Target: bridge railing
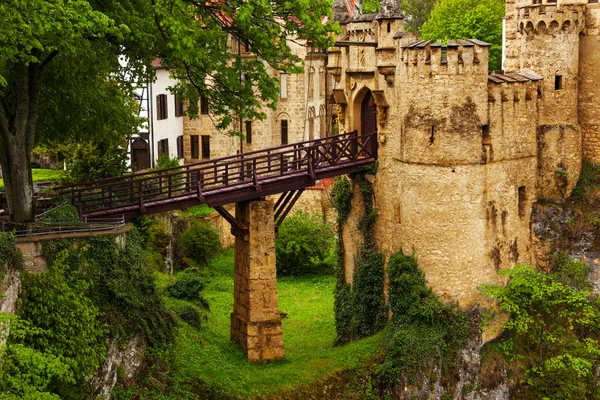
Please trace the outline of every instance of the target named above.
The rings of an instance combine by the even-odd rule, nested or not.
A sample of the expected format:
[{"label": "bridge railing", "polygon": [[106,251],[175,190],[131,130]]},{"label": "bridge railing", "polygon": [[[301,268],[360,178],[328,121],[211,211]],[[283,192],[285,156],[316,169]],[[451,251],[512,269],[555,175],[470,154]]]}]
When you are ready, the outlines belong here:
[{"label": "bridge railing", "polygon": [[358,136],[356,131],[345,134],[225,157],[176,167],[68,186],[59,188],[61,193],[71,195],[73,204],[79,206],[80,216],[88,212],[135,206],[143,210],[148,202],[169,199],[175,199],[197,195],[202,202],[204,194],[213,191],[233,190],[241,186],[252,186],[259,190],[261,180],[296,174],[314,174],[319,169],[347,164],[362,158],[376,158],[376,135]]}]

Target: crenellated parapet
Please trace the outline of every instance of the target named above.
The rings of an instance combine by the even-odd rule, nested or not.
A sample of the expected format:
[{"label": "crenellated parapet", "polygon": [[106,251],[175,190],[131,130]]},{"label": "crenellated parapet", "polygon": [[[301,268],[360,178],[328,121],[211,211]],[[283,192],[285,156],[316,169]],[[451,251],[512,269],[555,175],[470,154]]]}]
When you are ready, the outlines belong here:
[{"label": "crenellated parapet", "polygon": [[566,4],[547,3],[543,4],[533,4],[524,6],[517,8],[518,18],[518,31],[522,34],[526,35],[537,34],[578,34],[582,32],[585,26],[585,4]]},{"label": "crenellated parapet", "polygon": [[468,40],[448,41],[446,45],[442,45],[441,41],[434,42],[422,40],[407,45],[402,48],[402,61],[406,75],[408,79],[415,76],[420,76],[436,74],[457,75],[466,74],[483,75],[487,75],[488,69],[488,58],[489,44],[475,39]]}]

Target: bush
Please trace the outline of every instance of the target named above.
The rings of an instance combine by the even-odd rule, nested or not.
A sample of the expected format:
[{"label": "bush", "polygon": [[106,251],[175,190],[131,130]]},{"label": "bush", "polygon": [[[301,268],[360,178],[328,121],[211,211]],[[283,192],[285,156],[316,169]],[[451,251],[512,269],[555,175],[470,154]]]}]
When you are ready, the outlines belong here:
[{"label": "bush", "polygon": [[195,264],[201,267],[207,267],[210,261],[221,249],[220,239],[218,233],[209,225],[203,222],[195,221],[190,228],[183,232],[180,237],[179,248],[183,251],[185,259],[190,264]]},{"label": "bush", "polygon": [[[523,393],[532,392],[527,398],[578,399],[599,399],[600,395],[595,377],[600,365],[600,334],[598,330],[600,323],[600,305],[597,296],[590,296],[589,292],[572,287],[570,282],[580,285],[579,272],[573,275],[565,275],[564,269],[565,265],[572,265],[572,260],[558,260],[566,264],[557,266],[557,272],[547,274],[539,272],[534,267],[521,265],[500,273],[511,278],[507,286],[485,285],[481,289],[488,297],[497,301],[501,309],[509,313],[511,318],[503,325],[505,334],[497,347],[512,364],[511,368],[519,376],[510,378],[521,383]],[[580,271],[584,268],[576,267]]]},{"label": "bush", "polygon": [[42,222],[48,224],[72,224],[76,225],[81,223],[79,213],[76,207],[69,204],[63,204],[47,211],[42,221]]},{"label": "bush", "polygon": [[68,155],[66,162],[67,168],[62,177],[61,182],[66,184],[107,178],[119,176],[127,172],[127,149],[113,144],[101,143],[97,143],[93,141],[89,141],[73,144],[72,152]]},{"label": "bush", "polygon": [[200,298],[200,293],[205,287],[204,283],[198,275],[192,273],[184,272],[179,274],[176,281],[172,284],[168,286],[166,290],[168,295],[175,298],[195,301]]},{"label": "bush", "polygon": [[162,169],[167,168],[176,167],[180,166],[179,158],[177,157],[170,158],[169,154],[165,153],[164,153],[159,156],[159,157],[156,162],[157,166],[155,167],[158,169]]},{"label": "bush", "polygon": [[202,316],[200,312],[195,308],[191,306],[184,306],[178,310],[178,315],[183,321],[187,323],[191,326],[197,329],[201,329],[201,322]]},{"label": "bush", "polygon": [[335,261],[331,256],[334,251],[335,241],[335,234],[331,224],[321,221],[319,217],[309,215],[302,211],[298,211],[283,222],[279,228],[279,234],[275,242],[276,252],[277,273],[281,275],[297,275],[322,272],[332,273]]}]

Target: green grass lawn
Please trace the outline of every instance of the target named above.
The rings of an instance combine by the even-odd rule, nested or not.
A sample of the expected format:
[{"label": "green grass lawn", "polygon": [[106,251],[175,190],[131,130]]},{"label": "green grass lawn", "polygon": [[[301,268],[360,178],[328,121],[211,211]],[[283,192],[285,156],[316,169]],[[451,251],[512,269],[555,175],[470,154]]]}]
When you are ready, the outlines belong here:
[{"label": "green grass lawn", "polygon": [[[61,170],[45,169],[37,168],[32,170],[33,182],[38,182],[55,181],[59,179],[61,174]],[[0,188],[4,188],[4,183],[3,179],[0,179]]]},{"label": "green grass lawn", "polygon": [[208,204],[201,204],[199,205],[190,207],[186,209],[185,208],[185,212],[195,217],[204,217],[209,215],[213,213],[215,210],[207,205]]},{"label": "green grass lawn", "polygon": [[[335,278],[331,276],[315,276],[295,278],[279,278],[278,283],[279,309],[289,314],[283,321],[283,336],[285,344],[285,359],[267,364],[255,364],[247,361],[242,351],[229,340],[230,315],[233,305],[233,251],[229,249],[220,254],[213,262],[210,279],[202,295],[209,301],[211,308],[208,319],[202,329],[197,330],[182,322],[175,349],[174,376],[176,382],[187,383],[201,380],[240,397],[253,397],[259,395],[273,395],[280,391],[293,389],[324,378],[334,372],[355,367],[367,362],[371,356],[379,351],[382,333],[341,347],[333,347],[336,336],[333,311]],[[165,298],[170,308],[176,308],[188,303],[170,298]],[[159,286],[165,287],[173,278],[161,274],[158,278]]]}]

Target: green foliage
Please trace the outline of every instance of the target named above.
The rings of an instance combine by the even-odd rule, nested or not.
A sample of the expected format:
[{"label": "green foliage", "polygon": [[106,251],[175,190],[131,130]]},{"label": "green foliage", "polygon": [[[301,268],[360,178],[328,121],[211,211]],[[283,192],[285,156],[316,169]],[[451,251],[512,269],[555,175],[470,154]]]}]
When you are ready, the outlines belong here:
[{"label": "green foliage", "polygon": [[416,370],[426,367],[432,361],[441,361],[445,370],[453,367],[459,351],[470,333],[470,325],[465,315],[454,306],[441,303],[426,284],[425,278],[414,257],[405,255],[400,251],[390,257],[387,268],[389,284],[388,292],[390,309],[393,313],[392,326],[390,330],[385,355],[385,363],[381,372],[383,382],[391,385],[400,372],[407,376],[413,375]]},{"label": "green foliage", "polygon": [[157,166],[155,167],[158,169],[162,169],[167,168],[176,167],[180,166],[180,162],[178,157],[174,156],[176,157],[171,158],[168,153],[164,153],[159,156],[159,157],[156,162]]},{"label": "green foliage", "polygon": [[600,188],[600,165],[592,162],[588,160],[584,160],[583,162],[579,180],[571,195],[571,198],[584,203],[594,204],[598,204],[599,200],[598,196],[593,196]]},{"label": "green foliage", "polygon": [[338,216],[338,224],[341,226],[347,219],[350,213],[351,209],[353,193],[352,190],[352,184],[347,177],[342,175],[335,180],[334,184],[334,188],[332,200],[333,204]]},{"label": "green foliage", "polygon": [[329,223],[316,216],[311,216],[301,210],[286,218],[279,228],[278,236],[275,242],[277,271],[278,275],[299,275],[324,271],[333,272],[333,253],[336,240],[333,228]]},{"label": "green foliage", "polygon": [[209,310],[209,303],[199,294],[205,287],[204,279],[197,274],[186,270],[177,276],[177,280],[166,288],[166,293],[170,296],[174,298],[187,300],[201,307],[205,310]]},{"label": "green foliage", "polygon": [[177,315],[185,322],[191,326],[197,329],[201,329],[202,319],[202,315],[195,307],[186,305],[178,310]]},{"label": "green foliage", "polygon": [[[105,336],[107,332],[101,311],[88,296],[89,284],[79,272],[68,265],[69,253],[63,249],[47,273],[39,275],[24,274],[23,281],[22,304],[19,311],[20,318],[13,333],[12,326],[8,346],[9,360],[3,369],[4,377],[2,390],[15,394],[24,395],[33,391],[52,392],[66,399],[81,397],[85,377],[100,366],[105,357],[106,349]],[[30,357],[34,357],[41,364],[32,368],[33,363]]]},{"label": "green foliage", "polygon": [[475,38],[491,44],[489,60],[490,70],[497,70],[501,68],[502,40],[502,22],[505,12],[505,2],[501,0],[439,0],[431,12],[428,21],[421,27],[421,38],[427,40],[450,40]]},{"label": "green foliage", "polygon": [[579,276],[583,267],[575,266],[578,271],[574,274],[567,273],[563,270],[575,265],[570,261],[558,267],[557,272],[547,274],[538,272],[534,267],[521,265],[500,273],[511,278],[507,286],[485,285],[481,288],[484,294],[497,301],[501,309],[509,313],[510,318],[503,326],[507,333],[497,346],[509,361],[516,364],[523,374],[520,384],[531,390],[536,398],[571,399],[596,399],[600,397],[595,379],[595,375],[600,362],[600,335],[597,328],[600,323],[600,303],[597,297],[591,297],[589,292],[571,287],[570,282],[580,285]]},{"label": "green foliage", "polygon": [[215,210],[207,205],[208,204],[201,204],[199,205],[190,207],[186,209],[185,208],[185,212],[194,217],[204,217],[212,214]]},{"label": "green foliage", "polygon": [[9,232],[0,232],[0,271],[2,271],[3,267],[12,259],[15,248],[16,238],[14,234]]},{"label": "green foliage", "polygon": [[127,172],[127,150],[126,148],[95,141],[78,142],[73,145],[73,152],[67,157],[67,169],[61,178],[62,183],[73,183],[101,179],[112,177],[119,176]]},{"label": "green foliage", "polygon": [[[382,329],[387,321],[387,309],[385,305],[384,284],[384,256],[376,250],[373,233],[376,215],[373,205],[372,186],[361,174],[356,174],[353,179],[358,183],[364,206],[364,211],[358,222],[358,227],[363,239],[362,245],[354,261],[354,276],[352,285],[346,284],[341,243],[338,252],[338,264],[336,270],[337,281],[335,293],[335,315],[338,343],[344,343],[373,334]],[[336,180],[334,203],[338,212],[338,231],[340,231],[349,214],[352,197],[352,183],[345,178]]]},{"label": "green foliage", "polygon": [[[422,25],[427,21],[432,10],[438,0],[399,0],[399,6],[405,16],[403,23],[403,27],[405,31],[414,32],[418,34]],[[362,0],[363,13],[377,13],[380,9],[380,0]]]},{"label": "green foliage", "polygon": [[220,238],[218,234],[211,226],[206,223],[198,221],[194,221],[191,227],[181,234],[180,239],[179,246],[187,259],[201,267],[206,267],[214,256],[218,253],[221,248]]},{"label": "green foliage", "polygon": [[46,213],[44,217],[43,222],[49,224],[80,224],[80,218],[79,213],[76,207],[69,204],[64,204],[50,210]]}]

